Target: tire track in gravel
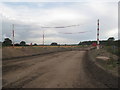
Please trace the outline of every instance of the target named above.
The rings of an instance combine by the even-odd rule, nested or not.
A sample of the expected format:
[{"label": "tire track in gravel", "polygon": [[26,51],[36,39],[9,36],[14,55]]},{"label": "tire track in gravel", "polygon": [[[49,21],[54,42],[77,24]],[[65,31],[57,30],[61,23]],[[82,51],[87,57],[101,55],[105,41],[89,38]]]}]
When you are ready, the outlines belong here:
[{"label": "tire track in gravel", "polygon": [[[38,77],[36,76],[39,76],[39,72],[37,75],[36,73],[38,72],[28,71],[30,72],[28,72],[29,77],[28,77],[24,71],[25,71],[28,70],[33,70],[31,69],[35,68],[35,71],[36,71],[45,66],[46,69],[50,70],[49,69],[49,68],[50,67],[46,68],[46,65],[50,63],[51,61],[52,64],[50,65],[53,65],[55,63],[57,62],[61,62],[60,61],[57,61],[57,60],[53,62],[52,59],[54,58],[58,58],[61,57],[61,54],[62,54],[62,56],[61,60],[62,62],[64,59],[65,58],[71,55],[73,53],[68,53],[68,55],[65,51],[64,53],[52,54],[54,55],[50,56],[52,55],[48,56],[43,57],[45,56],[43,56],[41,60],[41,57],[33,58],[36,60],[31,59],[33,60],[25,60],[25,62],[23,62],[23,60],[22,59],[20,63],[20,59],[19,62],[18,60],[19,64],[17,63],[19,66],[21,63],[21,66],[23,66],[29,62],[33,63],[35,63],[30,65],[32,66],[28,66],[23,68],[16,69],[15,71],[10,69],[9,67],[9,72],[3,73],[3,79],[4,79],[8,78],[7,80],[4,81],[8,81],[9,78],[9,80],[12,82],[3,86],[10,87],[8,86],[12,86],[11,85],[16,87],[16,85],[12,84],[15,83],[19,82],[20,83],[17,85],[18,86],[22,86],[20,85],[21,83],[20,82],[24,83],[22,82],[30,81],[32,77],[33,78],[34,76],[34,79]],[[11,72],[13,72],[19,76],[23,78],[17,79],[19,80],[12,81],[12,78],[13,80],[15,75]],[[32,76],[30,75],[29,74],[29,73],[35,73],[35,75],[33,74]],[[23,75],[19,75],[21,71],[22,74],[23,72]],[[21,62],[25,64],[22,65]],[[15,68],[17,67],[12,66]],[[41,66],[39,66],[40,63]],[[42,59],[42,63],[41,61]],[[21,70],[25,70],[23,71]],[[47,62],[49,63],[46,63]],[[14,64],[15,66],[15,63]],[[44,63],[46,64],[43,64]],[[41,65],[42,64],[44,65]]]}]

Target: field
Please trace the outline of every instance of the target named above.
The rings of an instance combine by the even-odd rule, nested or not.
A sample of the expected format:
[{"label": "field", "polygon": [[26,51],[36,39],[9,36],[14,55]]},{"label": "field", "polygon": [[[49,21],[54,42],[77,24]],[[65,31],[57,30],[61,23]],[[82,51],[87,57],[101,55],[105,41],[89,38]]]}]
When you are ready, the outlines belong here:
[{"label": "field", "polygon": [[84,48],[80,46],[22,46],[24,47],[20,46],[14,46],[16,47],[9,46],[11,47],[3,47],[2,50],[2,54],[3,52],[2,57],[3,59],[7,59],[17,57],[32,56],[33,55],[42,54],[56,52],[64,51],[75,50],[79,50]]}]

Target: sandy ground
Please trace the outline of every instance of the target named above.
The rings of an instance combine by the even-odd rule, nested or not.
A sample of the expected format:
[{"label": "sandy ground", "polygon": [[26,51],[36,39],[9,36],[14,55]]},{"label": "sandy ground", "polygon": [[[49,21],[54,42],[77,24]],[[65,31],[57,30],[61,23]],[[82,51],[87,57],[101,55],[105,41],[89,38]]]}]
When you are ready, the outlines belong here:
[{"label": "sandy ground", "polygon": [[14,87],[15,88],[100,88],[100,87],[104,88],[105,86],[98,82],[92,81],[84,71],[83,65],[82,62],[84,60],[83,58],[86,52],[87,51],[67,51],[65,52],[51,53],[51,54],[39,56],[35,56],[27,58],[22,59],[8,60],[4,60],[3,63],[3,87],[8,88]]},{"label": "sandy ground", "polygon": [[[66,51],[73,49],[76,49],[73,47],[68,48],[70,47],[66,48],[60,47],[54,47],[50,46],[52,47],[21,47],[23,48],[17,47],[16,48],[10,47],[3,47],[2,50],[2,58],[3,60],[10,59],[16,57],[18,58],[19,57],[29,56],[39,54],[49,53],[53,52]],[[76,47],[77,50],[82,49],[78,47],[77,49]]]}]

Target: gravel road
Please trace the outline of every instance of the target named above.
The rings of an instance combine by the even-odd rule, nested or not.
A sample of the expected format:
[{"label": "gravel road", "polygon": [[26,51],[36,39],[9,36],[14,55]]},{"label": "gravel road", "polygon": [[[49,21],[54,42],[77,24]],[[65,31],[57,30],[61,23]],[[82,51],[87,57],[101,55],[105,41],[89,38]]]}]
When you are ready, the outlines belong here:
[{"label": "gravel road", "polygon": [[61,52],[53,53],[46,55],[37,56],[29,57],[22,59],[22,58],[11,60],[4,60],[3,63],[3,87],[6,88],[100,88],[100,87],[104,88],[105,86],[102,84],[98,82],[96,82],[87,76],[89,76],[84,71],[83,65],[82,61],[83,62],[86,51],[67,51],[65,52]]}]

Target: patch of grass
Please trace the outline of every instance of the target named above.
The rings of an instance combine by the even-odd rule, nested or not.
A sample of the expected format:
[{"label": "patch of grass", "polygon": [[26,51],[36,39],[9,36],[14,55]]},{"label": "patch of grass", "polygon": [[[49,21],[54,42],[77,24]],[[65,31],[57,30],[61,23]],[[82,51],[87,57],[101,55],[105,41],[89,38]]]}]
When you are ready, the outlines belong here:
[{"label": "patch of grass", "polygon": [[[95,61],[95,62],[105,69],[107,71],[109,71],[113,74],[119,76],[119,72],[118,71],[119,69],[117,68],[120,68],[120,62],[119,58],[118,60],[113,56],[117,56],[115,55],[114,55],[103,48],[103,49],[98,50],[96,49],[91,50],[89,53],[91,60]],[[111,59],[104,61],[106,60],[96,59],[97,56],[105,56],[110,58]]]},{"label": "patch of grass", "polygon": [[119,64],[118,61],[110,59],[111,60],[107,61],[106,65],[105,65],[107,69],[112,69],[116,68]]},{"label": "patch of grass", "polygon": [[105,46],[104,49],[111,53],[117,55],[118,57],[120,52],[120,48],[118,48],[118,46]]}]

